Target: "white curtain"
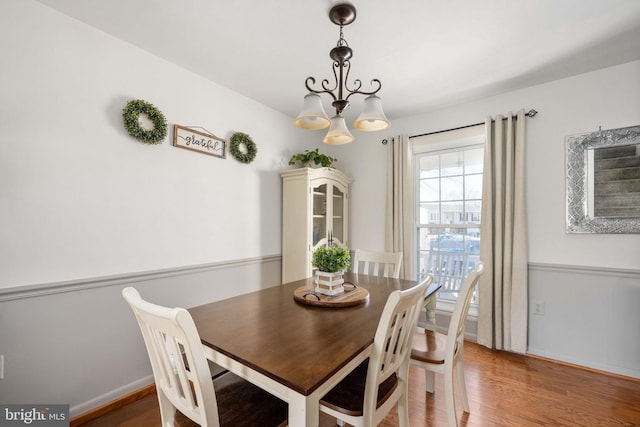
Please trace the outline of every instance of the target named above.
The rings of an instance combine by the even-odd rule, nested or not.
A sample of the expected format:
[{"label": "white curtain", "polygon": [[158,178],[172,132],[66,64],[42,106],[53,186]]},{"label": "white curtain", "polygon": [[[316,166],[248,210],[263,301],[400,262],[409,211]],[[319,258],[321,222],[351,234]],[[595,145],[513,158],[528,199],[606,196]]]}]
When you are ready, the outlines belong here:
[{"label": "white curtain", "polygon": [[413,185],[412,156],[408,137],[404,135],[388,138],[387,149],[387,179],[385,227],[385,252],[403,252],[403,260],[400,278],[415,279],[415,273],[413,257],[414,246],[413,217],[414,213],[413,198]]},{"label": "white curtain", "polygon": [[490,117],[486,122],[486,140],[484,161],[481,224],[481,239],[480,258],[488,267],[479,284],[479,307],[477,339],[479,343],[490,348],[502,349],[525,354],[527,348],[528,294],[528,254],[526,208],[525,165],[525,112],[521,109],[514,120],[511,112],[506,119],[499,115],[492,121]]}]

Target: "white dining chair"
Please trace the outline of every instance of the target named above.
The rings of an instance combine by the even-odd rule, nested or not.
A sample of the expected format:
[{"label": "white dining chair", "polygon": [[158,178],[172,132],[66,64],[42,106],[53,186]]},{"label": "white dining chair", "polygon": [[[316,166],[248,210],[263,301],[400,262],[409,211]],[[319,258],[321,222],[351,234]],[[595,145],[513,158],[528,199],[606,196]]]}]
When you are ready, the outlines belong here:
[{"label": "white dining chair", "polygon": [[463,351],[464,347],[464,334],[466,319],[474,289],[484,271],[484,264],[480,261],[474,270],[467,275],[457,300],[446,335],[427,329],[416,328],[410,360],[410,364],[426,369],[425,373],[427,392],[434,393],[434,373],[444,374],[444,388],[448,425],[452,427],[457,426],[457,421],[454,391],[454,369],[457,375],[459,393],[464,412],[470,412],[464,377]]},{"label": "white dining chair", "polygon": [[348,375],[320,400],[320,411],[337,418],[340,425],[346,422],[357,427],[376,427],[397,402],[400,427],[409,427],[408,408],[408,371],[412,337],[417,326],[417,318],[423,303],[425,293],[433,277],[428,275],[420,284],[404,291],[397,290],[392,292],[387,300],[376,331],[372,351],[368,359]]},{"label": "white dining chair", "polygon": [[403,252],[375,252],[356,249],[354,253],[352,272],[392,278],[399,278],[403,255]]},{"label": "white dining chair", "polygon": [[132,308],[143,336],[153,371],[163,427],[174,427],[176,409],[199,425],[215,427],[224,426],[236,427],[243,426],[277,426],[286,425],[288,410],[287,404],[252,384],[228,372],[218,376],[212,380],[210,371],[198,333],[190,313],[183,308],[169,308],[153,304],[142,299],[137,290],[128,286],[122,293],[123,297]]}]

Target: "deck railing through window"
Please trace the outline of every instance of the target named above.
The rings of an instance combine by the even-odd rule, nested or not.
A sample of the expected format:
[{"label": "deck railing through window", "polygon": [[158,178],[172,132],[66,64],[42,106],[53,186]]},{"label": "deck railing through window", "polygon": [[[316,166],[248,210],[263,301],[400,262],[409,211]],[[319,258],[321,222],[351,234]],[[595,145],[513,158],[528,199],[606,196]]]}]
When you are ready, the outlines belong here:
[{"label": "deck railing through window", "polygon": [[[456,302],[460,290],[468,273],[473,270],[479,261],[479,253],[439,251],[426,251],[421,253],[421,271],[422,275],[430,274],[434,274],[434,283],[440,283],[442,286],[438,294],[438,299]],[[477,289],[472,298],[472,304],[477,304]]]}]

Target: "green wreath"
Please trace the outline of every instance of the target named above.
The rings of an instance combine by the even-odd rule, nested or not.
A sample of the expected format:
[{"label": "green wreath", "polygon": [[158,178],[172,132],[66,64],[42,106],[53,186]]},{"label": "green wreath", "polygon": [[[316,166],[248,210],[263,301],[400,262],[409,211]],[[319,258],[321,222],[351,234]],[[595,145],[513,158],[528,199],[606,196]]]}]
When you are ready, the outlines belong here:
[{"label": "green wreath", "polygon": [[[236,132],[231,136],[230,141],[230,151],[233,156],[239,161],[246,164],[251,163],[255,159],[257,152],[257,147],[249,135],[240,132]],[[246,152],[241,150],[240,147],[244,145]]]},{"label": "green wreath", "polygon": [[[123,116],[124,126],[131,136],[141,141],[146,144],[158,144],[167,136],[167,126],[166,119],[162,112],[153,105],[142,100],[132,100],[127,103],[123,110]],[[139,117],[143,113],[153,122],[154,128],[150,130],[145,130],[140,126]]]}]

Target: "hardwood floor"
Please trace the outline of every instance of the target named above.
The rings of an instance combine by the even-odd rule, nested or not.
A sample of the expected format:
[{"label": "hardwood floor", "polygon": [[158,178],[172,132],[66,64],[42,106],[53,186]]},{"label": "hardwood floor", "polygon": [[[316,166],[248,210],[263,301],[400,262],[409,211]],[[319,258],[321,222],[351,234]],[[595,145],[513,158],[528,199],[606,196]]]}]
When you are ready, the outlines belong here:
[{"label": "hardwood floor", "polygon": [[[465,345],[465,374],[471,414],[463,414],[458,400],[457,405],[458,420],[461,426],[472,427],[513,426],[521,427],[536,426],[583,426],[587,427],[640,426],[640,381],[611,376],[574,367],[505,352],[491,351],[468,341]],[[446,419],[442,375],[436,375],[436,392],[432,395],[425,392],[424,371],[411,366],[410,397],[410,423],[411,427],[434,426],[446,426]],[[155,394],[82,425],[89,427],[122,426],[149,427],[162,425]],[[388,427],[397,426],[397,413],[394,408],[380,425]],[[321,414],[321,427],[335,426],[335,420]],[[194,425],[188,419],[181,419],[175,424],[182,427]]]}]

